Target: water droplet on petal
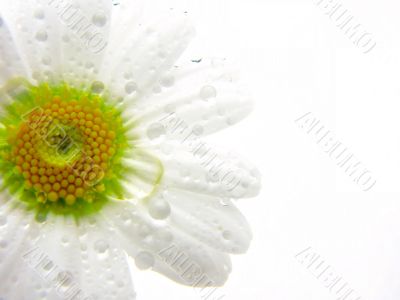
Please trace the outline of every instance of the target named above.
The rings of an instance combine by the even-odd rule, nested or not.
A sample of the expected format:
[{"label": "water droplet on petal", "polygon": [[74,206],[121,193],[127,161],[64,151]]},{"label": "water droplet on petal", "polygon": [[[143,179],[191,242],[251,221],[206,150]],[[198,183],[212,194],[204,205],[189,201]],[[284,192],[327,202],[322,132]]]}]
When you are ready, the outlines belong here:
[{"label": "water droplet on petal", "polygon": [[92,20],[93,24],[99,27],[103,27],[107,22],[107,18],[105,14],[101,13],[96,13],[98,14],[93,15]]},{"label": "water droplet on petal", "polygon": [[96,243],[95,241],[94,248],[98,253],[103,254],[109,249],[109,246],[107,242],[103,240],[98,240]]},{"label": "water droplet on petal", "polygon": [[204,130],[204,128],[203,127],[199,125],[195,125],[193,128],[192,132],[196,135],[199,136],[203,134]]},{"label": "water droplet on petal", "polygon": [[221,199],[220,202],[221,205],[224,206],[229,206],[230,204],[229,200],[225,199]]},{"label": "water droplet on petal", "polygon": [[67,237],[63,237],[62,240],[62,244],[65,246],[67,246],[69,242],[68,238]]},{"label": "water droplet on petal", "polygon": [[128,82],[125,86],[125,89],[126,93],[131,94],[135,92],[136,90],[137,92],[137,84],[135,82],[131,81],[132,82]]},{"label": "water droplet on petal", "polygon": [[215,87],[207,85],[209,86],[203,86],[200,92],[200,96],[203,100],[207,100],[213,98],[215,98],[217,95],[217,91]]},{"label": "water droplet on petal", "polygon": [[7,242],[3,240],[4,241],[0,241],[0,248],[4,248],[3,249],[7,247]]},{"label": "water droplet on petal", "polygon": [[151,253],[142,251],[144,252],[137,253],[139,254],[135,257],[135,263],[138,269],[139,268],[141,270],[145,270],[150,268],[154,266],[155,260],[154,256]]},{"label": "water droplet on petal", "polygon": [[36,35],[36,39],[39,41],[43,42],[47,40],[48,36],[46,31],[45,30],[41,30],[37,32]]},{"label": "water droplet on petal", "polygon": [[103,83],[99,81],[95,81],[95,83],[94,81],[91,88],[92,90],[92,92],[97,94],[101,93],[104,89],[104,87],[105,87]]},{"label": "water droplet on petal", "polygon": [[155,85],[153,88],[153,93],[156,94],[160,94],[162,91],[162,89],[160,85]]},{"label": "water droplet on petal", "polygon": [[121,218],[122,220],[126,226],[130,225],[132,220],[132,217],[130,213],[125,211],[123,213],[122,211]]},{"label": "water droplet on petal", "polygon": [[3,226],[7,224],[7,217],[5,216],[0,216],[0,226]]},{"label": "water droplet on petal", "polygon": [[43,264],[43,269],[46,271],[48,271],[52,269],[54,265],[55,264],[51,261],[48,261],[44,266]]},{"label": "water droplet on petal", "polygon": [[153,199],[149,204],[149,212],[151,216],[155,219],[159,219],[159,220],[167,218],[170,214],[171,213],[171,209],[169,204],[167,201],[159,199]]},{"label": "water droplet on petal", "polygon": [[229,231],[224,231],[223,234],[223,238],[226,240],[230,240],[232,237],[232,233]]},{"label": "water droplet on petal", "polygon": [[81,244],[80,247],[82,251],[86,251],[87,249],[87,248],[86,244]]},{"label": "water droplet on petal", "polygon": [[51,58],[49,57],[43,57],[42,59],[42,63],[46,65],[50,65],[51,63]]},{"label": "water droplet on petal", "polygon": [[152,140],[160,137],[166,134],[166,131],[163,125],[159,123],[152,123],[147,130],[147,136]]},{"label": "water droplet on petal", "polygon": [[62,38],[62,40],[66,43],[68,43],[70,41],[70,37],[68,35],[64,35]]},{"label": "water droplet on petal", "polygon": [[176,109],[174,105],[172,104],[168,104],[164,107],[164,111],[167,113],[171,113],[175,112]]},{"label": "water droplet on petal", "polygon": [[175,81],[174,77],[171,75],[167,75],[163,77],[160,81],[161,85],[165,87],[170,87],[174,85]]},{"label": "water droplet on petal", "polygon": [[34,17],[37,19],[44,19],[45,15],[44,16],[44,11],[39,9],[34,12]]}]

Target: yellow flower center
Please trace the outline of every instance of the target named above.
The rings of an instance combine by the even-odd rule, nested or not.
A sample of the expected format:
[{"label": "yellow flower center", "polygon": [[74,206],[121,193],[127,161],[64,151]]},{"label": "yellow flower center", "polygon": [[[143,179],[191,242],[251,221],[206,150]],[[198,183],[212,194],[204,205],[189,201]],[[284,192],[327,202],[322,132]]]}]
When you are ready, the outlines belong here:
[{"label": "yellow flower center", "polygon": [[100,183],[109,168],[110,159],[115,153],[115,133],[112,128],[112,120],[108,120],[95,103],[87,102],[82,105],[75,101],[61,101],[59,97],[55,97],[52,101],[42,107],[35,109],[26,116],[26,120],[22,123],[16,134],[16,139],[13,145],[13,155],[11,161],[16,164],[16,169],[25,179],[26,187],[33,188],[38,195],[38,201],[44,202],[48,201],[55,202],[64,199],[68,205],[74,204],[77,198],[82,198],[89,202],[93,201],[92,188],[99,192],[104,191],[104,184]]}]

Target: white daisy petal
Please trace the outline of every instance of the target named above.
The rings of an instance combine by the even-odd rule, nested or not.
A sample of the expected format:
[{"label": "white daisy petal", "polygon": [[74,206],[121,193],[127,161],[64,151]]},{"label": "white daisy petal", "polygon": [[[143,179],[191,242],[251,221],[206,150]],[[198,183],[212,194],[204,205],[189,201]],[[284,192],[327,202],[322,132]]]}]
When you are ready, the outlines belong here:
[{"label": "white daisy petal", "polygon": [[26,63],[29,70],[29,76],[39,81],[46,80],[60,79],[61,75],[61,69],[60,38],[59,36],[60,30],[55,13],[51,9],[46,2],[40,1],[28,0],[26,1],[8,1],[3,3],[2,9],[4,12],[4,16],[11,26],[12,33],[15,39],[23,59]]},{"label": "white daisy petal", "polygon": [[[79,227],[80,237],[80,247],[82,250],[83,268],[85,272],[82,278],[82,287],[91,292],[95,299],[114,300],[124,299],[131,300],[136,298],[128,266],[127,257],[122,251],[119,243],[114,239],[115,233],[100,218],[96,218],[96,223],[92,220],[85,224],[83,224]],[[102,282],[101,286],[98,282]]]},{"label": "white daisy petal", "polygon": [[2,17],[2,15],[0,12],[0,87],[8,80],[12,78],[26,76],[26,70],[23,62],[21,59],[13,37],[6,22]]},{"label": "white daisy petal", "polygon": [[[57,293],[65,298],[76,294],[83,298],[88,297],[95,299],[103,300],[135,299],[135,295],[127,265],[126,257],[120,249],[120,246],[111,239],[111,234],[107,227],[104,227],[99,219],[89,218],[89,220],[81,220],[77,228],[75,221],[71,219],[57,219],[53,222],[50,221],[41,231],[42,234],[40,239],[37,243],[38,248],[44,253],[53,264],[53,275],[49,275],[48,279]],[[103,283],[98,285],[99,280]]]},{"label": "white daisy petal", "polygon": [[111,1],[104,0],[100,1],[90,0],[84,2],[77,0],[65,2],[56,0],[44,1],[27,0],[8,3],[5,7],[5,15],[14,25],[18,24],[20,28],[14,32],[18,44],[30,68],[32,77],[38,81],[49,80],[66,80],[71,84],[79,85],[86,80],[93,80],[99,68],[108,43],[109,28],[111,21],[112,5]]},{"label": "white daisy petal", "polygon": [[[16,265],[24,250],[24,241],[28,234],[29,220],[27,220],[25,211],[21,211],[20,208],[13,209],[10,205],[4,205],[0,207],[0,278],[6,278],[6,276]],[[1,288],[4,289],[6,285],[0,284]]]},{"label": "white daisy petal", "polygon": [[[48,300],[60,300],[60,297],[51,285],[43,280],[34,269],[36,266],[27,266],[28,263],[22,259],[18,259],[16,268],[9,272],[7,277],[2,280],[7,289],[1,295],[6,299],[10,299],[29,300],[33,299]],[[34,254],[31,249],[25,251],[25,253],[29,259],[29,255]],[[36,257],[37,261],[33,262],[37,264],[40,262],[40,257]]]},{"label": "white daisy petal", "polygon": [[148,90],[166,71],[170,69],[185,49],[194,33],[191,25],[186,16],[171,11],[167,11],[161,18],[149,18],[136,30],[132,34],[123,44],[110,44],[110,49],[114,55],[109,54],[104,64],[102,76],[105,82],[109,83],[110,91],[113,96],[120,98],[124,97],[128,104],[138,93],[142,94]]},{"label": "white daisy petal", "polygon": [[[27,212],[8,209],[3,206],[0,213],[2,219],[0,229],[0,275],[2,279],[0,283],[0,294],[7,299],[19,299],[23,300],[34,299],[39,299],[58,300],[59,298],[51,289],[50,283],[43,281],[39,274],[35,268],[40,266],[40,262],[44,262],[43,257],[39,255],[35,256],[37,254],[35,243],[39,235],[40,229],[40,225],[29,218],[33,216],[27,216]],[[7,217],[2,214],[6,213]]]},{"label": "white daisy petal", "polygon": [[230,260],[229,256],[221,252],[215,250],[199,242],[191,236],[178,228],[174,227],[168,222],[158,221],[150,217],[143,207],[136,206],[128,202],[125,202],[120,204],[107,207],[103,212],[103,214],[113,226],[116,226],[120,235],[119,237],[129,255],[135,258],[137,266],[142,269],[150,268],[167,276],[176,281],[186,285],[197,286],[220,286],[226,281],[231,270]]},{"label": "white daisy petal", "polygon": [[61,29],[60,35],[62,39],[61,44],[61,48],[63,60],[63,75],[67,82],[80,86],[83,82],[94,81],[98,74],[109,43],[109,34],[113,10],[112,1],[108,0],[87,0],[83,1],[77,0],[71,0],[59,7],[55,4],[48,5],[58,14],[58,22]]},{"label": "white daisy petal", "polygon": [[166,142],[162,144],[158,150],[154,150],[156,156],[162,161],[164,168],[164,174],[162,183],[166,186],[177,188],[198,193],[214,195],[215,196],[239,199],[240,198],[254,197],[259,193],[261,182],[260,174],[256,167],[247,162],[233,153],[225,153],[216,148],[197,139],[187,140],[183,146],[181,142]]},{"label": "white daisy petal", "polygon": [[233,253],[243,253],[247,251],[252,237],[250,228],[247,222],[243,216],[231,201],[185,191],[170,189],[166,194],[165,192],[161,198],[152,201],[166,201],[171,207],[171,213],[168,221],[175,227],[180,228],[188,234],[215,249],[221,251]]},{"label": "white daisy petal", "polygon": [[[109,45],[121,45],[127,38],[126,33],[129,32],[131,33],[137,31],[140,26],[141,28],[141,23],[146,21],[145,17],[146,13],[146,5],[149,2],[145,0],[137,0],[133,1],[127,0],[121,1],[113,1],[113,13],[111,23]],[[113,55],[116,49],[109,49],[109,53],[106,55]]]},{"label": "white daisy petal", "polygon": [[122,179],[126,191],[132,199],[139,200],[150,197],[160,183],[163,176],[164,169],[160,160],[149,152],[142,150],[136,146],[132,150],[128,158],[123,159],[123,163],[124,167],[129,168],[128,174],[130,175]]},{"label": "white daisy petal", "polygon": [[253,105],[251,98],[244,88],[240,85],[234,73],[227,68],[223,60],[215,59],[204,59],[199,63],[185,64],[177,67],[160,79],[159,89],[155,89],[153,93],[125,112],[132,116],[135,124],[137,124],[136,133],[146,139],[148,130],[155,126],[163,126],[169,138],[181,140],[191,135],[207,135],[239,122],[252,111]]},{"label": "white daisy petal", "polygon": [[81,279],[83,275],[83,271],[80,245],[78,238],[78,231],[72,218],[52,218],[47,220],[40,229],[40,235],[31,252],[27,252],[25,256],[31,268],[33,268],[42,279],[45,284],[49,286],[49,292],[57,294],[58,298],[69,297],[75,293],[79,293],[82,288],[81,283]]}]

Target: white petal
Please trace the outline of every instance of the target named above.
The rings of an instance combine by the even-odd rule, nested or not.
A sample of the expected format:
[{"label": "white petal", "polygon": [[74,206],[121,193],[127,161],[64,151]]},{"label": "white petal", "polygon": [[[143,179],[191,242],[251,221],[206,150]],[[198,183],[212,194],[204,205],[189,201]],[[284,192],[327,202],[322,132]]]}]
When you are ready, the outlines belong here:
[{"label": "white petal", "polygon": [[114,238],[115,232],[104,223],[101,219],[97,218],[96,222],[90,221],[85,224],[82,222],[79,227],[81,250],[82,248],[83,268],[86,272],[82,278],[83,287],[90,290],[95,299],[114,300],[124,299],[131,300],[135,299],[136,297],[131,279],[132,278],[129,270],[127,258],[119,244]]},{"label": "white petal", "polygon": [[174,187],[193,192],[212,195],[220,197],[235,198],[235,199],[253,197],[259,193],[261,177],[257,168],[235,154],[223,152],[217,148],[198,139],[191,138],[182,143],[169,141],[158,145],[154,145],[153,152],[156,157],[161,160],[164,168],[164,172],[162,184],[169,187]]},{"label": "white petal", "polygon": [[169,222],[158,221],[151,218],[143,207],[133,205],[128,202],[122,202],[106,208],[103,213],[110,223],[119,230],[119,237],[129,255],[135,258],[137,265],[141,268],[153,268],[153,270],[161,273],[182,284],[193,286],[219,286],[225,283],[231,270],[230,259],[228,255],[213,249],[199,242],[191,236],[178,228],[173,227]]},{"label": "white petal", "polygon": [[162,199],[171,205],[171,213],[169,220],[173,226],[181,229],[190,235],[211,247],[221,251],[233,253],[243,253],[247,251],[252,237],[250,229],[246,220],[240,212],[230,200],[221,200],[217,198],[204,195],[176,190],[171,190],[164,194]]},{"label": "white petal", "polygon": [[137,125],[136,133],[144,138],[149,129],[156,124],[163,126],[170,137],[181,140],[191,135],[207,135],[237,123],[249,114],[253,107],[251,98],[230,69],[225,64],[222,60],[210,59],[204,59],[199,63],[192,63],[178,66],[168,74],[161,78],[159,88],[155,90],[153,94],[143,99],[126,111],[126,115],[130,114]]},{"label": "white petal", "polygon": [[50,5],[57,13],[58,17],[57,21],[61,29],[60,38],[63,63],[62,67],[64,79],[70,83],[74,83],[78,86],[84,82],[90,82],[96,79],[109,43],[109,35],[113,10],[112,1],[108,0],[87,0],[83,1],[77,0],[70,0],[59,9],[54,5]]},{"label": "white petal", "polygon": [[149,152],[141,150],[141,149],[135,146],[134,148],[130,149],[129,158],[125,158],[122,163],[127,170],[128,174],[126,177],[121,179],[123,185],[131,198],[135,200],[141,200],[150,196],[157,188],[163,176],[163,166],[160,160]]},{"label": "white petal", "polygon": [[42,266],[46,266],[48,262],[44,257],[37,256],[31,261],[30,261],[35,254],[35,248],[27,248],[21,253],[21,256],[16,258],[15,263],[16,261],[15,268],[7,271],[7,276],[2,277],[2,284],[4,284],[4,290],[0,287],[0,292],[5,299],[15,299],[28,300],[32,299],[49,300],[58,300],[61,298],[51,284],[42,279],[34,268],[37,264],[42,263]]},{"label": "white petal", "polygon": [[129,37],[128,35],[138,30],[141,25],[146,19],[146,13],[152,14],[152,12],[147,12],[149,2],[145,0],[136,0],[134,1],[126,0],[123,1],[114,1],[113,12],[111,23],[109,45],[113,45],[109,49],[108,55],[114,55],[116,50],[116,49],[120,49],[118,45],[122,45]]},{"label": "white petal", "polygon": [[5,278],[9,271],[14,268],[24,249],[24,241],[29,233],[27,226],[29,223],[24,213],[17,208],[13,208],[9,205],[2,205],[0,208],[0,263],[0,278]]},{"label": "white petal", "polygon": [[[0,285],[0,295],[6,299],[19,299],[23,300],[34,299],[42,299],[55,300],[60,298],[51,290],[50,284],[44,282],[34,269],[32,263],[38,263],[38,260],[32,262],[29,259],[35,250],[35,241],[37,240],[40,230],[40,225],[34,222],[32,214],[19,208],[12,209],[4,204],[0,210],[1,218],[0,225],[0,274],[1,278]],[[35,257],[40,260],[42,257]]]},{"label": "white petal", "polygon": [[[93,219],[83,220],[78,224],[73,219],[51,216],[40,230],[40,237],[34,245],[34,251],[30,254],[25,255],[30,264],[45,283],[50,286],[50,291],[56,293],[59,298],[72,298],[74,294],[82,298],[89,297],[103,300],[136,299],[130,278],[126,257],[122,251],[112,239],[112,234],[102,225],[100,220]],[[46,259],[47,263],[34,263],[38,256]]]},{"label": "white petal", "polygon": [[78,85],[94,79],[95,75],[98,71],[108,42],[109,27],[111,22],[112,5],[111,1],[103,0],[91,0],[83,1],[75,0],[66,2],[57,0],[45,1],[25,0],[27,1],[15,1],[4,4],[4,12],[5,16],[12,26],[12,30],[19,48],[24,59],[30,67],[31,76],[38,81],[65,80],[69,83]]},{"label": "white petal", "polygon": [[138,93],[142,94],[155,84],[162,74],[171,68],[181,54],[186,48],[190,39],[193,35],[193,29],[186,16],[176,13],[172,11],[168,11],[160,17],[149,16],[141,22],[141,26],[132,32],[123,32],[129,35],[124,43],[120,44],[112,44],[109,49],[115,55],[107,55],[107,59],[103,66],[102,78],[107,82],[111,92],[114,97],[124,97],[127,102],[131,101]]},{"label": "white petal", "polygon": [[23,60],[25,61],[29,70],[29,78],[33,77],[37,81],[48,80],[59,77],[60,73],[61,58],[60,51],[60,37],[59,35],[60,29],[57,22],[57,17],[47,4],[32,0],[25,1],[3,1],[3,5],[2,9],[4,13],[4,17],[8,22],[13,35],[17,44]]},{"label": "white petal", "polygon": [[27,73],[23,62],[21,59],[13,37],[11,33],[5,20],[4,21],[0,12],[0,86],[3,86],[9,79],[17,77],[26,77]]}]

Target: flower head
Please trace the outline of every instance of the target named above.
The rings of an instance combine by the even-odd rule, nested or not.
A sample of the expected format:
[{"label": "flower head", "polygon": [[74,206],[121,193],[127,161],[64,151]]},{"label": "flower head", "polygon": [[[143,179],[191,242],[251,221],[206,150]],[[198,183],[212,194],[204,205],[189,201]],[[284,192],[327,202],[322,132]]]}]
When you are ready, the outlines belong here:
[{"label": "flower head", "polygon": [[196,287],[223,285],[231,270],[229,253],[245,253],[252,238],[246,221],[230,200],[255,196],[259,189],[259,175],[256,169],[236,156],[222,152],[202,141],[202,137],[236,123],[251,111],[249,99],[226,68],[222,59],[178,60],[194,33],[186,14],[170,10],[158,15],[148,9],[144,1],[121,1],[117,6],[106,0],[31,0],[11,2],[0,0],[0,175],[2,187],[0,200],[0,294],[8,299],[135,299],[124,252],[134,257],[138,269],[152,269],[180,283]]}]

